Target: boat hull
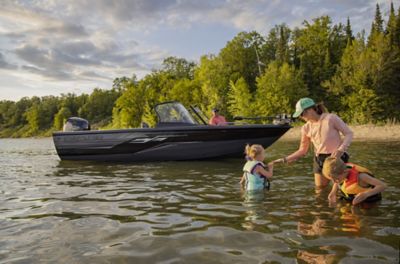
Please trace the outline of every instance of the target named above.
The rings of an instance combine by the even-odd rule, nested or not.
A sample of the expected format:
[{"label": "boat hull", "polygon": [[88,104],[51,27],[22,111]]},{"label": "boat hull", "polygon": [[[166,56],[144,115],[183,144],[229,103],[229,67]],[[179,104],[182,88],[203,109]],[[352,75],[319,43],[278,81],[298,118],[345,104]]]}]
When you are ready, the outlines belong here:
[{"label": "boat hull", "polygon": [[166,128],[131,129],[117,130],[91,131],[63,132],[57,132],[53,133],[53,138],[56,149],[61,160],[87,160],[110,161],[142,161],[164,161],[197,160],[228,157],[243,157],[244,148],[246,144],[261,144],[266,148],[272,144],[283,135],[286,131],[290,129],[289,125],[247,125],[243,126],[194,126]]}]

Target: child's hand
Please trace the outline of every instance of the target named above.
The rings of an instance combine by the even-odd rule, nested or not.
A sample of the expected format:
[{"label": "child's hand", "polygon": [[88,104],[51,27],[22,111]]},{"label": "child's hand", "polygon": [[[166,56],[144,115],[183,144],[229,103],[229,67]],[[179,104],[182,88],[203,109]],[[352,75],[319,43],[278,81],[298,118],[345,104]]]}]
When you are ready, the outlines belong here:
[{"label": "child's hand", "polygon": [[335,193],[333,194],[329,194],[328,196],[328,200],[330,204],[335,204],[336,202],[336,194]]},{"label": "child's hand", "polygon": [[352,202],[353,205],[356,205],[360,203],[369,197],[368,196],[365,192],[362,193],[360,193],[356,195]]}]

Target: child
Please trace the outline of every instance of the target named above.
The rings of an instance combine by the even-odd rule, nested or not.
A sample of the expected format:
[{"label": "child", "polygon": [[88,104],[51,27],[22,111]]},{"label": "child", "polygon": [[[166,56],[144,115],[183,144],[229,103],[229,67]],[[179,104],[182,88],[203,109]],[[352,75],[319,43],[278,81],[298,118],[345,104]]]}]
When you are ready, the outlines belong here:
[{"label": "child", "polygon": [[357,165],[349,163],[344,163],[340,158],[328,157],[324,163],[322,172],[325,177],[331,180],[333,180],[334,184],[328,197],[330,202],[336,202],[336,194],[339,187],[342,194],[341,195],[346,201],[352,201],[353,206],[364,201],[367,202],[373,202],[381,199],[381,193],[386,188],[386,184],[375,178],[369,170]]},{"label": "child", "polygon": [[267,171],[263,162],[265,158],[265,152],[264,148],[260,145],[255,144],[253,145],[246,145],[245,152],[247,156],[248,160],[244,166],[243,170],[244,172],[240,182],[242,185],[244,182],[246,190],[250,191],[255,190],[262,190],[265,188],[269,188],[269,179],[271,179],[273,175],[273,163],[268,164],[268,169]]}]

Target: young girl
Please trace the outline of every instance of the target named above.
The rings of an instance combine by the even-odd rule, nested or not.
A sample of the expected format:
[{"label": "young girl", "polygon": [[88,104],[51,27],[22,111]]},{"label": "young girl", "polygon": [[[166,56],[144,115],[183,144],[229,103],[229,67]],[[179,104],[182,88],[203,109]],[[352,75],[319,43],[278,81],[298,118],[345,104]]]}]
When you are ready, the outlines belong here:
[{"label": "young girl", "polygon": [[330,202],[335,202],[337,190],[340,189],[341,195],[344,200],[351,201],[354,206],[364,201],[367,202],[373,202],[381,199],[381,193],[386,188],[386,184],[379,180],[373,177],[372,173],[367,169],[358,165],[343,162],[340,158],[328,157],[325,161],[323,167],[323,174],[328,180],[333,180],[334,184],[328,197]]},{"label": "young girl", "polygon": [[266,170],[266,167],[263,162],[265,158],[265,152],[264,148],[260,145],[255,144],[253,145],[246,145],[245,152],[247,156],[248,160],[244,166],[243,169],[244,172],[240,182],[241,184],[245,184],[245,189],[249,191],[256,190],[262,190],[269,187],[269,179],[271,179],[273,175],[273,164],[271,163],[268,164],[268,170]]}]

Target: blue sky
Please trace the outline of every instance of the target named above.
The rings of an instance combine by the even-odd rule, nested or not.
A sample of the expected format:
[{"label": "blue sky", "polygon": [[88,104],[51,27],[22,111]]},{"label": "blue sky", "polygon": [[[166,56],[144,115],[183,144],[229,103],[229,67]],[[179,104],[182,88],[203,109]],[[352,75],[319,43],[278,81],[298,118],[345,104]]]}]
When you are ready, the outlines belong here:
[{"label": "blue sky", "polygon": [[[355,33],[363,29],[369,31],[375,11],[375,6],[378,2],[386,21],[389,9],[390,1],[351,0],[310,0],[306,1],[262,0],[82,0],[61,1],[57,0],[46,0],[16,1],[2,0],[0,10],[0,100],[18,100],[23,97],[54,95],[71,92],[76,94],[89,93],[96,87],[110,89],[114,78],[135,74],[140,78],[159,66],[165,57],[172,56],[180,57],[198,62],[201,55],[218,53],[238,32],[255,30],[266,36],[274,25],[285,23],[291,28],[300,27],[304,20],[310,20],[322,15],[329,15],[335,24],[340,22],[344,23],[349,16]],[[400,0],[393,1],[397,13]]]}]

